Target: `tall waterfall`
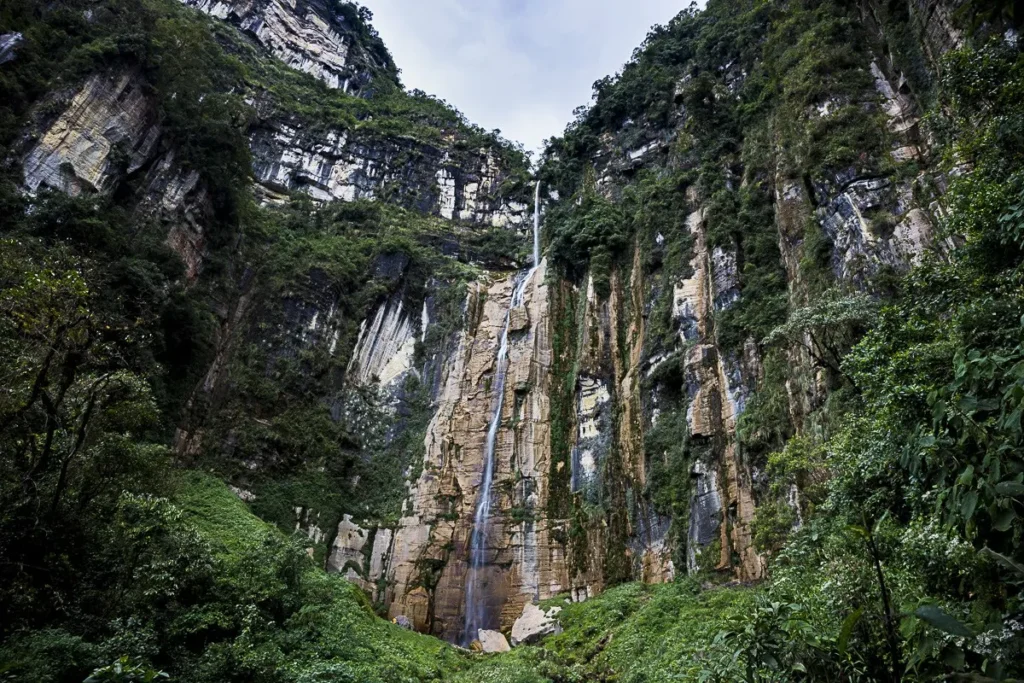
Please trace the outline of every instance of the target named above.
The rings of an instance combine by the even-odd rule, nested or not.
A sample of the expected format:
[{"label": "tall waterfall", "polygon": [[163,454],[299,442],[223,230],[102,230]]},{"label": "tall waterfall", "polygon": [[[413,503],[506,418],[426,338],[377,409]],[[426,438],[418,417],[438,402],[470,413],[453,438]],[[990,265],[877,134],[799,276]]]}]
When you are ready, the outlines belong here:
[{"label": "tall waterfall", "polygon": [[466,646],[476,638],[480,629],[492,627],[488,619],[484,596],[480,594],[480,585],[487,552],[491,509],[496,441],[501,422],[504,390],[508,368],[509,335],[512,309],[522,305],[525,290],[538,267],[540,260],[539,226],[540,186],[538,181],[535,197],[533,267],[526,273],[517,275],[509,308],[506,312],[496,363],[495,377],[492,386],[496,402],[487,433],[484,458],[485,464],[480,494],[476,509],[470,547],[469,567],[466,582],[463,642]]},{"label": "tall waterfall", "polygon": [[539,265],[540,259],[540,194],[541,184],[538,179],[536,186],[535,193],[534,227],[533,236],[533,267],[535,268]]}]

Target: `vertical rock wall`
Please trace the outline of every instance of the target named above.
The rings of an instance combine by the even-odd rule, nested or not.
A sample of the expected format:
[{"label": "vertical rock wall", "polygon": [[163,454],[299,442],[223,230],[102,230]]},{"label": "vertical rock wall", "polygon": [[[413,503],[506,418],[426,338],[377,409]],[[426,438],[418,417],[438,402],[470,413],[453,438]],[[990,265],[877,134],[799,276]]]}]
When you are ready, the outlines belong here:
[{"label": "vertical rock wall", "polygon": [[515,282],[514,276],[476,285],[467,303],[468,324],[460,335],[457,351],[445,362],[436,412],[426,434],[424,471],[411,486],[405,514],[394,533],[386,575],[391,616],[408,616],[417,628],[454,640],[461,630],[469,543],[483,469],[486,431],[496,405],[503,413],[495,449],[494,508],[483,593],[496,627],[508,628],[526,603],[559,593],[567,584],[562,546],[552,540],[553,527],[559,526],[539,515],[546,505],[550,414],[548,391],[551,350],[546,262],[541,264],[527,284],[522,306],[511,311],[509,365],[504,396],[494,396],[490,390],[500,338]]},{"label": "vertical rock wall", "polygon": [[371,81],[375,73],[384,70],[385,65],[368,53],[345,24],[343,18],[332,13],[329,3],[314,0],[180,0],[185,4],[216,18],[229,21],[256,39],[262,46],[287,65],[318,78],[332,88],[341,89],[347,92],[357,91]]}]

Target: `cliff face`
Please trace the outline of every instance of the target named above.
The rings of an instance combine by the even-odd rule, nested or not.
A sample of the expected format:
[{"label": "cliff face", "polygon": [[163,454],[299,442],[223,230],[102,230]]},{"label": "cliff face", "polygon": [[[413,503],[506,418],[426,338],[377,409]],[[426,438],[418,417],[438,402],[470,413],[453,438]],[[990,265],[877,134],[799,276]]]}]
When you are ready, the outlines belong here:
[{"label": "cliff face", "polygon": [[[508,191],[520,171],[494,140],[469,141],[478,133],[467,129],[456,114],[443,109],[437,120],[437,103],[425,102],[432,112],[425,122],[416,122],[418,134],[401,136],[381,134],[370,127],[326,125],[313,114],[295,115],[271,92],[274,86],[292,85],[291,77],[274,72],[274,83],[257,75],[248,84],[247,101],[251,103],[247,135],[257,198],[265,204],[284,205],[294,193],[305,193],[317,202],[380,200],[451,220],[482,226],[521,229],[528,214],[524,190],[517,195]],[[98,72],[79,84],[48,94],[19,146],[25,191],[56,190],[76,197],[84,193],[110,195],[141,183],[135,194],[140,212],[161,217],[168,230],[168,242],[186,264],[193,280],[202,267],[211,208],[200,168],[184,161],[163,128],[160,112],[162,104],[139,66],[128,65]],[[228,47],[251,60],[250,68],[257,74],[272,70],[263,49],[297,69],[312,74],[342,93],[334,95],[311,89],[310,98],[322,97],[334,115],[347,107],[359,110],[358,100],[347,94],[376,82],[392,93],[399,86],[387,51],[351,5],[343,4],[331,11],[325,3],[300,3],[292,6],[276,2],[228,3],[184,2],[190,6],[236,25],[262,49],[254,52],[240,34],[227,34]],[[12,33],[5,44],[12,60],[19,39]]]},{"label": "cliff face", "polygon": [[396,70],[386,49],[378,39],[362,40],[353,32],[356,27],[352,19],[359,14],[352,5],[328,2],[324,0],[303,0],[289,3],[278,0],[181,0],[184,4],[219,19],[228,21],[253,38],[264,48],[290,67],[311,75],[333,88],[354,94],[370,84],[376,75],[381,74],[396,80]]},{"label": "cliff face", "polygon": [[[795,129],[776,117],[754,134],[741,128],[742,145],[716,171],[725,181],[717,188],[686,180],[667,189],[680,195],[662,229],[638,230],[608,275],[590,272],[574,279],[544,262],[526,287],[523,305],[509,310],[516,274],[487,272],[473,279],[453,318],[444,323],[432,311],[437,302],[399,286],[361,321],[335,411],[360,413],[357,430],[369,435],[374,419],[399,420],[362,446],[370,462],[395,439],[410,438],[417,452],[405,468],[406,486],[400,514],[387,520],[371,514],[345,515],[330,543],[326,565],[362,585],[391,617],[407,616],[415,628],[453,640],[462,637],[470,541],[483,473],[487,428],[495,409],[502,412],[496,447],[493,504],[482,593],[489,626],[507,631],[526,605],[564,592],[583,600],[619,580],[667,581],[686,573],[749,581],[764,577],[766,557],[754,542],[757,508],[771,497],[764,460],[739,429],[747,404],[767,387],[764,354],[780,354],[790,364],[784,382],[788,431],[811,429],[835,379],[801,346],[767,349],[763,337],[771,328],[729,330],[729,316],[748,315],[752,273],[766,272],[790,310],[804,305],[820,292],[821,280],[868,290],[881,272],[905,269],[929,248],[943,181],[929,174],[913,91],[886,56],[864,46],[847,66],[857,85],[823,90],[810,105],[800,105]],[[442,147],[351,134],[306,132],[301,124],[268,118],[250,135],[262,199],[272,203],[296,188],[321,201],[379,198],[452,220],[496,226],[524,226],[527,206],[493,201],[503,173],[487,149],[456,166]],[[670,111],[605,130],[581,162],[593,169],[593,186],[552,184],[564,198],[589,191],[612,205],[626,201],[650,176],[710,172],[697,161],[709,139],[695,91],[708,87],[703,104],[746,98],[744,87],[756,65],[749,56],[711,63],[712,83],[698,82],[688,67],[676,68]],[[865,125],[884,145],[858,153],[849,165],[816,162],[809,142],[823,126]],[[757,199],[765,241],[742,234],[723,239],[723,196]],[[295,322],[335,353],[339,345],[333,305]],[[490,392],[505,315],[511,320],[509,380],[501,397]],[[406,424],[412,398],[405,388],[411,378],[426,385],[427,423]],[[545,201],[555,234],[569,203],[552,194]],[[776,141],[783,152],[759,159],[763,138]],[[567,161],[564,156],[541,170],[542,179]],[[854,123],[840,123],[853,107],[864,115]],[[801,515],[800,491],[785,499]],[[442,326],[440,345],[427,339]],[[351,398],[358,389],[377,398]]]},{"label": "cliff face", "polygon": [[[549,495],[546,475],[550,462],[548,385],[550,381],[551,348],[546,264],[542,263],[526,283],[522,304],[508,312],[513,288],[521,274],[473,284],[466,302],[466,325],[458,334],[453,351],[441,362],[434,414],[425,433],[422,473],[409,483],[409,495],[396,529],[377,529],[373,550],[366,559],[363,575],[370,586],[383,586],[377,597],[388,604],[391,616],[406,615],[417,628],[455,640],[462,629],[468,549],[483,474],[486,431],[496,409],[502,415],[495,448],[494,508],[486,551],[484,594],[493,627],[509,627],[526,603],[554,595],[569,587],[563,547],[554,541],[563,522],[546,519],[541,515]],[[507,314],[510,318],[507,380],[502,396],[492,392],[498,347]],[[349,544],[336,542],[331,558],[339,558],[350,552]]]},{"label": "cliff face", "polygon": [[251,133],[255,177],[264,201],[280,204],[290,192],[304,192],[317,201],[349,201],[381,198],[422,212],[436,214],[448,219],[495,227],[522,229],[529,214],[526,204],[501,196],[499,190],[508,173],[490,149],[482,148],[453,157],[451,151],[441,146],[412,140],[338,131],[304,131],[302,121],[285,121],[271,117],[263,120]]}]

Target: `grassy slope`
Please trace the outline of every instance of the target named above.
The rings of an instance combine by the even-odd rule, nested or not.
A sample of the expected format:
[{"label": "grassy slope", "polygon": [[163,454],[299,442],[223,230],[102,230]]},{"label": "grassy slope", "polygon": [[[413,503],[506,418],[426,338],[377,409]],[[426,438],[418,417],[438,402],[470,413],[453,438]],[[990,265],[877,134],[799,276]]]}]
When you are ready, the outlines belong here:
[{"label": "grassy slope", "polygon": [[700,658],[719,631],[729,627],[730,620],[750,612],[757,593],[752,589],[726,589],[701,592],[696,583],[685,581],[655,586],[633,583],[618,586],[584,603],[565,605],[560,617],[564,632],[550,637],[535,647],[518,648],[510,654],[484,660],[467,674],[457,676],[452,680],[465,682],[522,683],[604,681],[627,683],[697,680]]},{"label": "grassy slope", "polygon": [[[374,615],[364,594],[352,584],[308,564],[303,569],[302,583],[305,604],[283,626],[283,641],[289,642],[291,665],[297,680],[369,681],[422,681],[445,680],[450,673],[467,666],[466,658],[451,647],[433,638],[404,630]],[[176,501],[202,535],[226,561],[240,563],[259,554],[268,535],[277,535],[276,529],[258,519],[218,479],[193,472],[187,476]]]},{"label": "grassy slope", "polygon": [[[282,625],[277,641],[288,643],[290,666],[297,680],[364,681],[434,681],[524,683],[548,681],[652,681],[689,680],[701,651],[731,619],[748,611],[757,593],[744,589],[701,592],[689,581],[660,586],[624,584],[582,604],[564,604],[561,619],[565,631],[536,646],[519,648],[509,654],[496,656],[468,655],[436,639],[405,631],[375,616],[360,589],[307,563],[303,568],[303,606]],[[188,519],[228,565],[260,557],[268,537],[279,532],[259,519],[218,480],[205,474],[189,473],[175,501],[186,513]]]}]

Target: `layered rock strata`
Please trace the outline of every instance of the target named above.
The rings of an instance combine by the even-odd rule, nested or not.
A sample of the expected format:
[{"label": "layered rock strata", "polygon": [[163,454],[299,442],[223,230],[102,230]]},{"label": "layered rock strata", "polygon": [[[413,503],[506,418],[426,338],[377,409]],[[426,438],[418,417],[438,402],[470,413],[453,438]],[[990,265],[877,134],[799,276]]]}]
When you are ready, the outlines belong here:
[{"label": "layered rock strata", "polygon": [[184,169],[177,161],[174,150],[162,152],[159,145],[162,134],[157,107],[139,71],[132,68],[94,74],[65,103],[55,97],[54,104],[65,104],[64,110],[51,121],[39,121],[22,160],[24,191],[34,194],[48,189],[74,196],[92,193],[110,193],[126,176],[145,175],[137,208],[141,215],[155,217],[168,228],[168,245],[182,258],[190,281],[199,275],[206,246],[205,225],[209,209],[206,190],[197,171]]},{"label": "layered rock strata", "polygon": [[263,201],[273,204],[284,201],[290,192],[304,192],[317,201],[379,199],[386,195],[388,201],[451,220],[495,227],[524,228],[529,214],[527,205],[502,197],[500,189],[508,174],[491,150],[485,148],[459,154],[457,159],[442,148],[405,138],[386,138],[334,130],[310,130],[297,120],[287,122],[267,117],[251,131],[250,137],[255,176]]},{"label": "layered rock strata", "polygon": [[371,81],[375,73],[384,71],[386,65],[368,51],[356,37],[342,16],[332,12],[330,3],[318,0],[180,0],[185,4],[216,18],[228,21],[256,39],[262,46],[287,65],[320,79],[330,87],[356,93]]},{"label": "layered rock strata", "polygon": [[[676,315],[684,342],[689,342],[683,369],[689,401],[687,421],[692,438],[709,441],[711,460],[694,464],[695,485],[691,500],[687,550],[690,571],[696,571],[699,557],[714,539],[720,542],[720,555],[714,565],[718,569],[734,568],[740,580],[759,580],[764,570],[762,559],[753,547],[751,529],[755,508],[751,472],[741,456],[736,439],[737,420],[743,408],[752,370],[743,366],[742,360],[725,356],[717,344],[713,323],[715,310],[727,307],[735,298],[731,293],[736,287],[734,259],[707,249],[705,213],[699,209],[688,217],[687,226],[694,238],[694,252],[691,264],[693,276],[676,284],[674,296]],[[719,531],[716,539],[710,533],[715,527]],[[749,364],[756,366],[757,357],[749,359]]]}]

